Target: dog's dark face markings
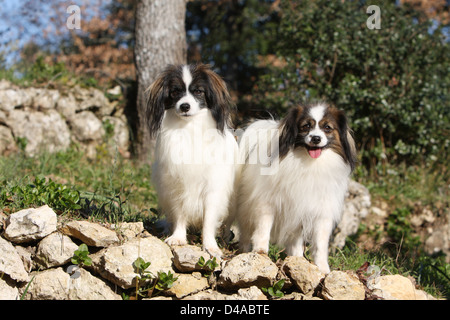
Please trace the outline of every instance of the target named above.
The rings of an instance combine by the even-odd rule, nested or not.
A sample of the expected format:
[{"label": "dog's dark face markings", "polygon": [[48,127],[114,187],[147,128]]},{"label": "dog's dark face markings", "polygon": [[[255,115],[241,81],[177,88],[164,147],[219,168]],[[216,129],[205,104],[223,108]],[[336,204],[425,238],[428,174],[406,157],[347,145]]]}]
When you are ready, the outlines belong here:
[{"label": "dog's dark face markings", "polygon": [[346,116],[344,112],[333,107],[323,104],[294,107],[289,110],[287,115],[280,125],[281,131],[279,142],[279,155],[281,159],[291,150],[295,148],[305,148],[311,157],[318,158],[321,154],[322,150],[329,148],[342,157],[353,169],[356,162],[356,158],[354,142],[349,129]]},{"label": "dog's dark face markings", "polygon": [[234,105],[228,91],[225,83],[216,73],[212,71],[209,65],[199,64],[168,66],[166,69],[149,88],[148,113],[148,118],[152,135],[156,134],[160,127],[163,115],[165,110],[174,109],[179,116],[187,118],[195,115],[202,109],[206,108],[210,109],[213,117],[217,124],[217,129],[222,132],[227,124],[231,127],[230,120],[230,112]]}]

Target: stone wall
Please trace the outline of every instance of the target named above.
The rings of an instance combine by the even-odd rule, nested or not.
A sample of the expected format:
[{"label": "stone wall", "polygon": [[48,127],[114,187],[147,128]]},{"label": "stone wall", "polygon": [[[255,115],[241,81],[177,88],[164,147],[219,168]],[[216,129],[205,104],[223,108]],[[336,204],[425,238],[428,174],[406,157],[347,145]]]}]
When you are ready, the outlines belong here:
[{"label": "stone wall", "polygon": [[[160,272],[173,273],[177,278],[172,287],[159,293],[154,299],[195,300],[263,300],[272,299],[262,291],[283,279],[284,300],[320,300],[409,299],[435,299],[416,287],[411,280],[399,275],[376,275],[368,277],[362,270],[354,271],[334,270],[326,275],[320,272],[316,266],[302,257],[288,257],[275,263],[265,255],[256,253],[226,254],[217,264],[213,272],[198,264],[201,256],[206,261],[212,259],[210,255],[195,245],[180,246],[171,248],[161,240],[145,231],[141,222],[105,226],[94,222],[70,220],[56,215],[48,206],[20,210],[8,216],[0,214],[0,299],[55,300],[94,300],[121,300],[124,296],[135,297],[137,270],[133,265],[138,256],[150,264],[147,270],[156,276]],[[88,245],[92,264],[80,268],[70,261],[81,243]]]},{"label": "stone wall", "polygon": [[[21,88],[5,80],[0,80],[0,154],[8,154],[22,147],[27,155],[33,156],[42,151],[52,152],[67,149],[72,142],[78,144],[88,157],[95,157],[98,146],[106,143],[111,152],[119,151],[123,155],[128,155],[129,137],[129,131],[126,118],[122,109],[118,107],[117,101],[112,102],[107,99],[102,91],[94,88],[82,88],[77,86],[60,90],[41,88]],[[120,95],[120,87],[116,87],[111,91],[111,95]],[[112,141],[106,141],[108,137]],[[107,132],[109,127],[111,133]]]}]

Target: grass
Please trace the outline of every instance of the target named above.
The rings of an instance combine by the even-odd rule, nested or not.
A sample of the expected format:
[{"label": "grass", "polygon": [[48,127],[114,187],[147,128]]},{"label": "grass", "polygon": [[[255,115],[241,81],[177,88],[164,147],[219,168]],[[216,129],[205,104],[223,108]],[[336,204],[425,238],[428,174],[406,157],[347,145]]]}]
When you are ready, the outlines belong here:
[{"label": "grass", "polygon": [[[47,153],[31,158],[22,153],[0,158],[0,210],[7,214],[31,206],[37,206],[46,203],[52,206],[58,213],[81,219],[91,219],[113,223],[120,221],[143,221],[146,228],[151,228],[156,218],[157,196],[150,182],[150,167],[119,156],[108,156],[102,153],[96,160],[88,160],[74,145],[68,151],[51,154]],[[355,179],[368,187],[371,193],[373,203],[387,202],[389,216],[375,227],[375,232],[365,224],[361,224],[359,233],[346,240],[346,246],[342,249],[337,249],[329,255],[331,269],[350,270],[357,270],[366,263],[376,267],[383,274],[400,274],[414,277],[418,285],[434,296],[450,299],[450,264],[446,263],[443,255],[431,256],[424,254],[423,241],[410,221],[411,217],[424,208],[430,210],[437,216],[445,216],[449,206],[448,182],[449,174],[447,168],[413,167],[401,165],[394,167],[383,168],[385,172],[369,173],[360,168],[355,175]],[[282,248],[272,246],[270,254],[275,260],[284,256]],[[361,240],[365,235],[378,245],[367,249]]]},{"label": "grass", "polygon": [[[13,212],[32,205],[36,206],[48,203],[50,197],[57,198],[54,194],[59,192],[67,203],[56,208],[61,213],[80,215],[85,218],[104,219],[114,222],[119,220],[126,221],[132,221],[147,216],[155,216],[151,209],[155,208],[157,204],[156,194],[150,182],[150,169],[148,165],[139,165],[133,161],[116,156],[116,157],[103,156],[92,161],[86,159],[86,157],[74,146],[67,151],[53,154],[45,153],[33,158],[28,157],[21,153],[8,157],[0,157],[0,184],[3,188],[0,192],[0,208],[7,212]],[[71,204],[69,200],[76,201]]]}]

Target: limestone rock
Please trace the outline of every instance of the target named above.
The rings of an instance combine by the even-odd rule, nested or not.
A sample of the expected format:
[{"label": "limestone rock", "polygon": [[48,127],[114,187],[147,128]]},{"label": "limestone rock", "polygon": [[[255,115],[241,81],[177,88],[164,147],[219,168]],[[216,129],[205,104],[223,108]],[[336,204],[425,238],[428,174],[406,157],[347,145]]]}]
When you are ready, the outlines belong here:
[{"label": "limestone rock", "polygon": [[113,154],[116,152],[115,148],[117,148],[119,152],[123,153],[129,149],[130,136],[129,129],[127,123],[123,120],[116,117],[106,116],[102,118],[103,123],[110,123],[113,127],[112,137],[112,142],[108,146],[110,153]]},{"label": "limestone rock", "polygon": [[71,276],[60,267],[55,269],[50,269],[43,271],[33,273],[34,278],[30,285],[25,297],[28,300],[120,300],[121,296],[113,292],[111,288],[106,285],[105,282],[93,276],[87,271],[81,268],[77,273]]},{"label": "limestone rock", "polygon": [[12,110],[9,114],[7,121],[7,125],[12,130],[14,137],[26,139],[26,144],[25,151],[27,155],[34,156],[42,151],[55,152],[63,150],[69,147],[71,141],[69,128],[58,112],[54,110],[49,110],[45,112],[41,112],[18,110]]},{"label": "limestone rock", "polygon": [[34,262],[33,259],[35,255],[36,249],[37,248],[32,246],[26,247],[22,247],[24,246],[17,245],[15,248],[21,259],[23,263],[25,269],[28,274],[32,270],[34,266]]},{"label": "limestone rock", "polygon": [[350,274],[346,272],[342,271],[333,271],[326,275],[323,283],[322,296],[327,300],[365,300],[365,289],[363,284],[359,280],[356,275]]},{"label": "limestone rock", "polygon": [[317,266],[309,262],[303,257],[292,256],[288,256],[284,261],[282,268],[286,275],[290,277],[295,286],[303,293],[306,294],[316,289],[320,283],[321,279],[324,278],[325,274],[319,271]]},{"label": "limestone rock", "polygon": [[119,239],[116,232],[100,225],[99,224],[87,221],[79,221],[73,220],[61,227],[61,232],[69,236],[75,237],[80,240],[88,246],[105,247],[115,244],[119,243]]},{"label": "limestone rock", "polygon": [[[17,147],[16,147],[14,138],[11,131],[8,127],[1,125],[0,126],[0,155],[6,154],[13,151],[17,150]],[[2,122],[1,115],[0,117],[0,123]]]},{"label": "limestone rock", "polygon": [[370,211],[371,205],[371,199],[370,194],[367,188],[361,184],[351,179],[349,183],[348,191],[345,198],[343,211],[341,220],[334,231],[332,240],[331,241],[331,246],[341,248],[345,245],[345,241],[348,236],[355,234],[358,230],[361,220],[367,216]]},{"label": "limestone rock", "polygon": [[193,294],[206,289],[209,287],[207,278],[203,277],[199,272],[195,272],[192,274],[178,274],[176,275],[178,278],[170,289],[165,292],[169,295],[173,295],[179,299],[183,298],[188,295]]},{"label": "limestone rock", "polygon": [[144,261],[152,263],[146,271],[150,271],[153,275],[157,275],[158,271],[162,271],[168,273],[170,270],[173,274],[172,261],[173,256],[169,246],[162,241],[155,237],[151,236],[147,238],[138,238],[127,242],[119,246],[115,246],[104,249],[100,252],[92,259],[93,263],[93,269],[100,274],[106,279],[120,286],[125,289],[132,288],[135,284],[135,277],[137,276],[133,264],[136,259],[140,256]]},{"label": "limestone rock", "polygon": [[116,225],[116,224],[111,225],[111,226],[122,238],[126,240],[130,240],[136,237],[144,231],[144,227],[143,222],[123,222]]},{"label": "limestone rock", "polygon": [[35,260],[43,267],[47,268],[64,265],[64,264],[68,263],[73,256],[74,252],[78,249],[78,245],[77,245],[67,236],[59,232],[56,232],[49,235],[39,242]]},{"label": "limestone rock", "polygon": [[254,252],[238,254],[228,262],[223,269],[218,280],[218,286],[227,290],[248,287],[255,285],[259,287],[266,287],[271,285],[275,281],[278,271],[276,264],[271,261],[268,257]]},{"label": "limestone rock", "polygon": [[373,278],[366,283],[369,289],[373,290],[372,293],[386,300],[420,300],[435,299],[421,290],[417,290],[411,280],[406,277],[396,274],[398,275],[387,275]]},{"label": "limestone rock", "polygon": [[72,132],[74,136],[78,141],[83,142],[87,142],[91,141],[100,140],[104,133],[102,123],[95,115],[95,114],[89,111],[85,111],[78,114],[70,120],[70,124]]},{"label": "limestone rock", "polygon": [[[173,248],[174,261],[174,265],[179,272],[186,272],[199,271],[203,269],[198,264],[199,258],[203,257],[205,261],[206,261],[212,258],[210,254],[202,250],[200,247],[192,245],[187,245],[183,246],[177,246]],[[219,266],[221,261],[217,260]],[[217,267],[216,270],[217,270],[221,267]]]},{"label": "limestone rock", "polygon": [[57,226],[57,217],[55,212],[51,208],[45,205],[36,209],[32,208],[21,210],[9,216],[6,223],[5,238],[15,243],[24,243],[43,238],[56,230]]},{"label": "limestone rock", "polygon": [[8,284],[7,281],[3,280],[0,277],[0,300],[18,300],[19,298],[19,292],[17,288]]},{"label": "limestone rock", "polygon": [[12,279],[21,282],[28,281],[28,274],[25,269],[22,261],[19,255],[14,247],[11,243],[0,237],[0,275],[4,273],[8,275]]}]

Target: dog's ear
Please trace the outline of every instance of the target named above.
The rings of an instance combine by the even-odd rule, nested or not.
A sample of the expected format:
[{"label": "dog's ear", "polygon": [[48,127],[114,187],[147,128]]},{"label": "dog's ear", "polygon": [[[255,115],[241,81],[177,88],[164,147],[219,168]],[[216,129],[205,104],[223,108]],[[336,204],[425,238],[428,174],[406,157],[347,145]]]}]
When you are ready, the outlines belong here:
[{"label": "dog's ear", "polygon": [[356,165],[357,159],[357,154],[354,140],[351,129],[349,127],[347,118],[344,111],[340,110],[337,114],[338,125],[339,131],[339,135],[341,142],[345,159],[348,163],[353,171]]},{"label": "dog's ear", "polygon": [[208,108],[211,109],[212,115],[215,120],[217,124],[217,128],[220,132],[224,132],[225,126],[232,127],[231,111],[234,111],[235,106],[229,92],[226,84],[224,80],[207,65],[201,65],[197,67],[201,69],[207,77],[208,83],[208,87],[206,90],[206,100]]},{"label": "dog's ear", "polygon": [[279,157],[280,159],[284,158],[292,147],[294,147],[299,133],[299,119],[303,112],[303,106],[299,106],[290,109],[284,119],[281,121],[280,126],[281,133],[279,139]]},{"label": "dog's ear", "polygon": [[154,81],[146,91],[148,93],[147,106],[147,113],[146,117],[150,130],[150,134],[152,138],[155,137],[160,128],[164,114],[165,110],[165,103],[168,96],[168,90],[165,79],[167,74],[167,69]]}]

